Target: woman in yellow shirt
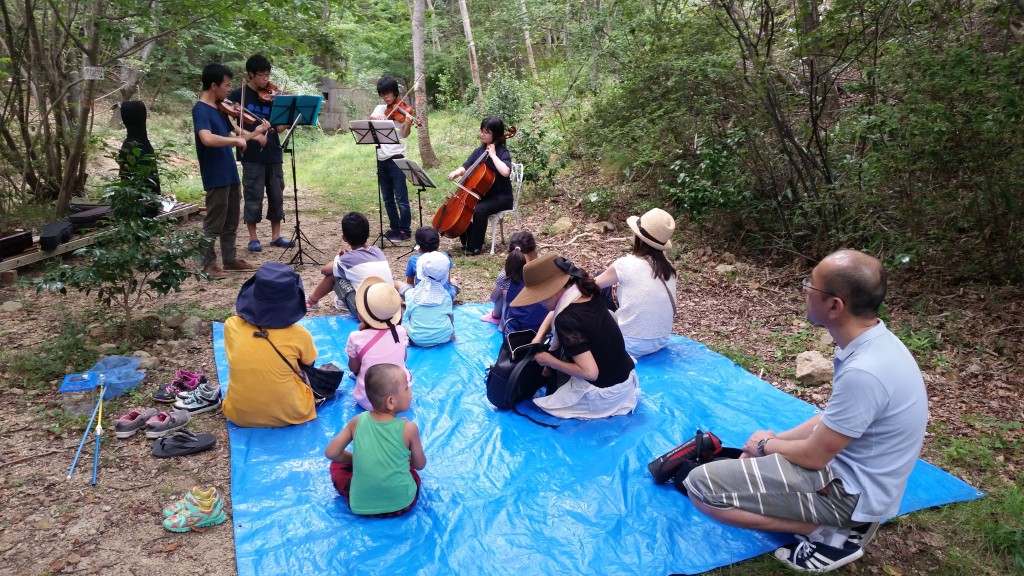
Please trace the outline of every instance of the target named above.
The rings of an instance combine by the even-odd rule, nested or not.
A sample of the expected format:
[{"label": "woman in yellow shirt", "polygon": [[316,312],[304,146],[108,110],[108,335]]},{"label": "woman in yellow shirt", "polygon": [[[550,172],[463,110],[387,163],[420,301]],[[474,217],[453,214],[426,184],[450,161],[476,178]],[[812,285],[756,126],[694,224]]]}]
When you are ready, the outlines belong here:
[{"label": "woman in yellow shirt", "polygon": [[[239,427],[277,427],[308,422],[316,417],[313,391],[297,374],[297,362],[312,365],[318,354],[309,330],[294,324],[306,314],[305,297],[300,276],[290,267],[280,263],[266,263],[241,287],[236,303],[236,315],[226,321],[224,327],[225,350],[229,367],[229,384],[223,404],[224,414]],[[274,350],[275,346],[288,361],[288,366]],[[263,329],[266,336],[257,335]]]}]

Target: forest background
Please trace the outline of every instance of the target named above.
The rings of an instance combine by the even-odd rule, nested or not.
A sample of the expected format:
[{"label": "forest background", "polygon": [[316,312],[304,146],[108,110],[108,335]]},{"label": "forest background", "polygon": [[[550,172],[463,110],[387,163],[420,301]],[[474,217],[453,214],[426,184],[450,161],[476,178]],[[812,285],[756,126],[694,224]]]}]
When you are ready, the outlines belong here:
[{"label": "forest background", "polygon": [[[274,82],[296,93],[319,93],[322,78],[372,94],[376,79],[386,72],[401,78],[426,125],[417,129],[416,142],[424,166],[435,167],[429,112],[478,115],[495,112],[520,129],[512,145],[534,195],[559,194],[566,180],[586,183],[578,198],[583,211],[598,218],[666,206],[703,241],[768,266],[809,265],[841,245],[876,253],[892,270],[915,279],[919,293],[1019,287],[1024,279],[1024,135],[1024,0],[934,1],[837,0],[829,1],[469,0],[295,0],[252,3],[139,0],[3,0],[0,4],[0,141],[0,230],[62,217],[75,197],[98,193],[89,165],[104,150],[95,130],[115,101],[142,98],[154,113],[179,113],[182,146],[189,146],[188,108],[197,96],[199,72],[207,62],[225,62],[242,82],[245,58],[260,51],[274,63]],[[973,512],[997,571],[1024,571],[1020,471],[1000,469],[1009,486],[989,484],[996,498]],[[979,421],[977,446],[962,438],[950,458],[965,466],[981,448],[992,458],[1020,459],[1020,421]],[[902,335],[916,353],[933,353],[955,335],[927,328]],[[180,199],[201,200],[201,191],[172,165],[161,172]],[[987,353],[1005,354],[1020,317],[986,338]],[[366,115],[352,100],[350,118]],[[94,67],[103,69],[103,79],[91,80]],[[976,482],[991,469],[974,469]],[[1004,511],[992,525],[991,510]],[[933,368],[945,360],[932,354]]]}]

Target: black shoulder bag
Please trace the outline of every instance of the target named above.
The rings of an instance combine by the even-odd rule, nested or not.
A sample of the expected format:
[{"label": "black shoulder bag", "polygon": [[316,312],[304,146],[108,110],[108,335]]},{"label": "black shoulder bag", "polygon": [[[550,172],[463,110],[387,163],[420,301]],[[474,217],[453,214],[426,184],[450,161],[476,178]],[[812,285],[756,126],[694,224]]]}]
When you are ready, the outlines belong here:
[{"label": "black shoulder bag", "polygon": [[280,357],[298,377],[309,386],[313,392],[315,404],[318,407],[335,396],[345,373],[335,365],[330,363],[323,368],[318,368],[313,365],[307,365],[297,360],[300,369],[296,369],[276,347],[270,339],[267,330],[262,327],[253,333],[254,337],[266,339]]}]

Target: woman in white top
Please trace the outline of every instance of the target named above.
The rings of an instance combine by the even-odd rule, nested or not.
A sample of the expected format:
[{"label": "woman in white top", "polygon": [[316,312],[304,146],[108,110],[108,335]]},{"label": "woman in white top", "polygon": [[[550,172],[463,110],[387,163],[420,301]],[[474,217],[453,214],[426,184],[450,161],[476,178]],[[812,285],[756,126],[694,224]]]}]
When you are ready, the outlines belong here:
[{"label": "woman in white top", "polygon": [[627,223],[634,233],[633,253],[616,260],[594,280],[602,288],[617,285],[618,310],[614,313],[624,338],[627,351],[636,358],[658,351],[668,343],[676,308],[675,297],[676,271],[664,252],[671,247],[671,237],[674,231],[675,223],[671,215],[657,207],[639,217],[633,215],[627,219]]}]

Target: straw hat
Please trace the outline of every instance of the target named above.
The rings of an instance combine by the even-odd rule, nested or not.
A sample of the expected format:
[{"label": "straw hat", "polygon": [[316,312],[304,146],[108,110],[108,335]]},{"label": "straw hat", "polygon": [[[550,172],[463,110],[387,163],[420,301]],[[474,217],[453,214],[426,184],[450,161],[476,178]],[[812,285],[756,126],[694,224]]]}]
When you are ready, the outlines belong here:
[{"label": "straw hat", "polygon": [[523,269],[523,277],[525,286],[522,290],[510,304],[512,306],[525,306],[545,300],[553,295],[565,286],[570,277],[582,277],[582,273],[571,262],[554,254],[549,253],[526,264]]},{"label": "straw hat", "polygon": [[260,266],[256,273],[242,285],[236,301],[236,313],[250,324],[266,328],[285,328],[294,324],[306,315],[305,297],[301,279],[295,270],[283,263],[271,262]]},{"label": "straw hat", "polygon": [[654,208],[645,213],[641,217],[632,216],[627,219],[627,224],[641,241],[658,250],[663,251],[671,248],[671,238],[674,232],[675,224],[673,217],[662,209]]},{"label": "straw hat", "polygon": [[392,328],[400,322],[402,310],[402,299],[393,285],[378,277],[368,277],[359,285],[356,295],[356,305],[359,316],[368,326],[378,329]]}]

